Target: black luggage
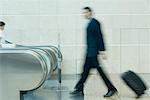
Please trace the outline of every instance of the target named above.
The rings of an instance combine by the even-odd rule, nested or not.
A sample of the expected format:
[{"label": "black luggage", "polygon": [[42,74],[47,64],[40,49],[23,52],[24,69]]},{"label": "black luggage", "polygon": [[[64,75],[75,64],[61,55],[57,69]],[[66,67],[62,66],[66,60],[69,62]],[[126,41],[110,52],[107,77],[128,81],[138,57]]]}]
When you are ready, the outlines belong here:
[{"label": "black luggage", "polygon": [[137,97],[138,98],[144,94],[145,92],[146,89],[147,91],[147,87],[140,77],[135,73],[132,71],[126,71],[128,72],[123,73],[121,77],[126,84],[136,93]]}]

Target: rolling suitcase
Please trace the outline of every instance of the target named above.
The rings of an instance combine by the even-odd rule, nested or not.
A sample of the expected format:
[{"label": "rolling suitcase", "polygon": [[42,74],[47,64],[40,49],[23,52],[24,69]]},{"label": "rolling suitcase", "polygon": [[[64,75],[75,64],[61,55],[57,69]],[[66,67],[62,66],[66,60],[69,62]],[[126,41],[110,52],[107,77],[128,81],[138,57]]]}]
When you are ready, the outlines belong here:
[{"label": "rolling suitcase", "polygon": [[135,73],[132,71],[126,71],[128,72],[124,72],[121,77],[126,84],[136,93],[137,97],[135,98],[138,98],[142,96],[145,92],[146,89],[147,91],[147,87],[140,77]]}]

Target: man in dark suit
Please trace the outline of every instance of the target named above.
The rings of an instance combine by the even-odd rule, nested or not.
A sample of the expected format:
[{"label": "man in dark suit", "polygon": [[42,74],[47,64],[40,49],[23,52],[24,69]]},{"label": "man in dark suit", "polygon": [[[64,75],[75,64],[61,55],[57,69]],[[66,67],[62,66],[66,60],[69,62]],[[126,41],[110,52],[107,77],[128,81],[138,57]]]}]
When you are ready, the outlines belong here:
[{"label": "man in dark suit", "polygon": [[108,92],[103,96],[106,97],[110,97],[115,94],[117,93],[117,89],[115,87],[111,82],[106,75],[106,74],[103,70],[99,65],[98,58],[98,54],[100,54],[104,60],[105,58],[106,60],[105,47],[103,37],[103,35],[101,31],[100,24],[95,18],[92,18],[92,11],[90,7],[85,7],[84,10],[84,14],[85,18],[89,20],[89,22],[87,28],[86,40],[87,45],[86,58],[83,70],[83,72],[80,79],[77,84],[76,83],[75,90],[69,94],[73,94],[72,95],[80,94],[84,95],[83,88],[84,90],[84,84],[86,80],[87,79],[91,68],[96,68],[98,71],[103,80],[106,85],[108,89]]}]

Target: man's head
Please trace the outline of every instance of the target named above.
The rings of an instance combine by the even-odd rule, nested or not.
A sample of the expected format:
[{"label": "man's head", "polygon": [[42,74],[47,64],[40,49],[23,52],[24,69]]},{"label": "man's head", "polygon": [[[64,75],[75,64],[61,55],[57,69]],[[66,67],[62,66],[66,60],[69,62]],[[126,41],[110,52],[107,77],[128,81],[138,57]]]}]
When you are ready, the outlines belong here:
[{"label": "man's head", "polygon": [[83,14],[86,19],[89,19],[92,15],[92,9],[89,7],[84,7],[83,10],[84,10]]},{"label": "man's head", "polygon": [[5,26],[5,23],[1,21],[0,22],[0,30],[3,31]]}]

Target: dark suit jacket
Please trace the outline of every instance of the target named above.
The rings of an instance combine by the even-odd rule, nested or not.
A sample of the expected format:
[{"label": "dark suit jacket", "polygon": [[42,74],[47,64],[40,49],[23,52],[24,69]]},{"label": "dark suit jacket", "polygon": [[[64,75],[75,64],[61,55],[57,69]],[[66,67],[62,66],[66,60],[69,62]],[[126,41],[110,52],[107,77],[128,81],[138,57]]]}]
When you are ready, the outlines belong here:
[{"label": "dark suit jacket", "polygon": [[95,19],[93,17],[87,27],[87,37],[86,35],[87,43],[87,56],[90,57],[97,56],[99,53],[99,51],[105,51],[105,47],[103,38],[103,34],[102,33],[100,23]]}]

